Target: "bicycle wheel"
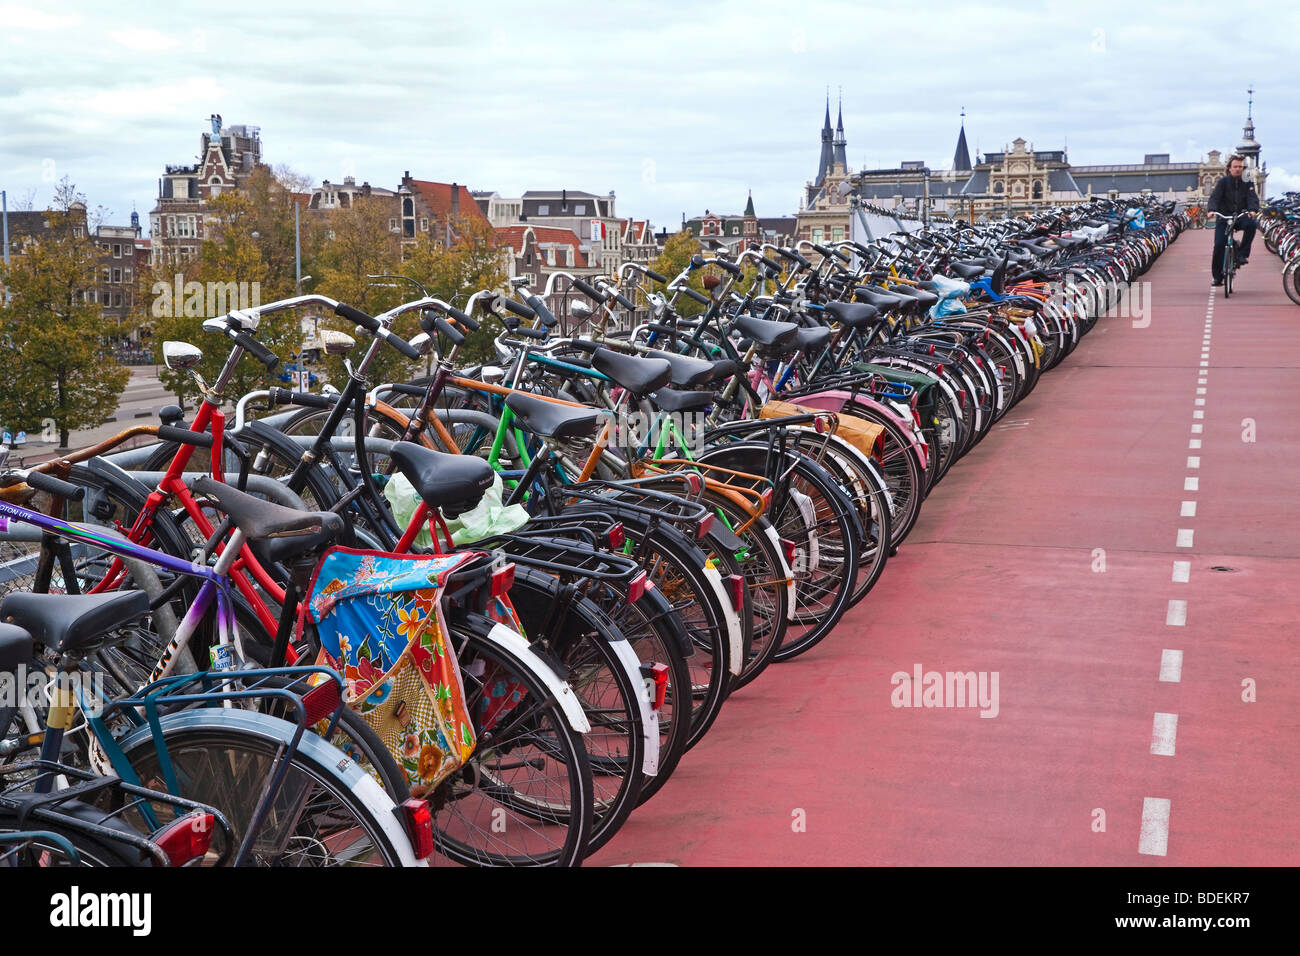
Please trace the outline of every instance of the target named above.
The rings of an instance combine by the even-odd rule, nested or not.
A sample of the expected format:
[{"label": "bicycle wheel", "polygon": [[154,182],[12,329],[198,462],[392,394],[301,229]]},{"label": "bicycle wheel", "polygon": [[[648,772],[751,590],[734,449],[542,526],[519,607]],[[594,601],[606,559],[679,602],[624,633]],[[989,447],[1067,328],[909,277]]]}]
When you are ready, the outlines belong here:
[{"label": "bicycle wheel", "polygon": [[[465,613],[447,623],[464,684],[467,708],[472,716],[478,746],[467,764],[437,787],[429,801],[434,815],[435,845],[448,861],[471,866],[576,866],[584,859],[593,816],[593,777],[581,735],[571,727],[562,705],[532,667],[490,634],[497,625],[479,615]],[[528,653],[522,638],[514,635],[522,653]]]},{"label": "bicycle wheel", "polygon": [[1223,277],[1224,283],[1224,295],[1225,299],[1230,297],[1232,287],[1235,264],[1234,248],[1230,241],[1224,251]]},{"label": "bicycle wheel", "polygon": [[544,573],[517,565],[509,597],[525,629],[536,640],[543,636],[567,670],[566,681],[577,696],[592,727],[582,738],[593,776],[594,819],[588,843],[589,854],[605,844],[619,829],[639,800],[646,743],[640,700],[644,687],[638,669],[630,674],[615,645],[627,643],[612,621],[587,599],[575,597],[566,616],[548,633],[547,627],[559,598],[559,582]]},{"label": "bicycle wheel", "polygon": [[[395,819],[393,802],[367,772],[320,738],[306,732],[292,756],[286,775],[253,839],[250,863],[261,866],[396,866],[411,862],[409,842]],[[163,716],[163,737],[179,792],[174,794],[218,808],[231,823],[236,844],[245,838],[269,777],[296,727],[277,718],[240,709],[200,708]],[[151,731],[146,726],[119,743],[144,786],[170,793]],[[158,808],[159,824],[170,823],[170,807]]]}]

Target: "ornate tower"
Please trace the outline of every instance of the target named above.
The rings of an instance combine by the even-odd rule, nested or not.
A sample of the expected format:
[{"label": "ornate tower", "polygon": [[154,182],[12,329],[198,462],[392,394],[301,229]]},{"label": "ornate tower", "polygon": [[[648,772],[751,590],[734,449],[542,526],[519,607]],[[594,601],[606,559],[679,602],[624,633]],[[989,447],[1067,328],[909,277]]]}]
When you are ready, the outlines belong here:
[{"label": "ornate tower", "polygon": [[1266,167],[1260,163],[1261,144],[1256,141],[1253,120],[1253,87],[1248,90],[1248,115],[1243,130],[1242,142],[1237,146],[1237,152],[1244,157],[1246,169],[1243,175],[1249,180],[1255,183],[1257,193],[1262,200],[1265,194]]}]

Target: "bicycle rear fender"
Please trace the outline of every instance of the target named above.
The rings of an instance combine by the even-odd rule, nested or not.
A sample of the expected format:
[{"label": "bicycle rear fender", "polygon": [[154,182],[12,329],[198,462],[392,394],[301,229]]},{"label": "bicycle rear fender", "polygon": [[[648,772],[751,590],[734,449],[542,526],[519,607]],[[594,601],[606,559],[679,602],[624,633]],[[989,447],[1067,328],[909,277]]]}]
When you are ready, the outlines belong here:
[{"label": "bicycle rear fender", "polygon": [[[315,733],[308,731],[301,735],[297,749],[324,767],[333,768],[343,783],[370,813],[398,852],[404,866],[428,866],[424,860],[417,860],[412,851],[409,837],[398,818],[393,801],[374,779],[355,762]],[[164,735],[181,730],[199,730],[231,728],[250,733],[277,744],[289,746],[298,730],[296,725],[265,714],[237,709],[204,707],[160,716],[160,722]],[[128,734],[117,743],[123,754],[128,755],[137,748],[154,749],[153,731],[146,724]]]}]

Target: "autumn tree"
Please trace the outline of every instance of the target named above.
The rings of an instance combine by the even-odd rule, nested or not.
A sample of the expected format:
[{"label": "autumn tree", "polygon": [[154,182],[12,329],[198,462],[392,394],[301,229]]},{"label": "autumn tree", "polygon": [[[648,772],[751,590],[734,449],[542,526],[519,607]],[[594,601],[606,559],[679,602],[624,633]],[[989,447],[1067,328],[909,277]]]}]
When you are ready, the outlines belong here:
[{"label": "autumn tree", "polygon": [[39,430],[47,420],[53,420],[62,447],[67,447],[71,431],[98,426],[112,417],[130,373],[115,360],[108,339],[117,330],[113,322],[104,318],[94,296],[98,264],[96,247],[87,230],[85,200],[65,176],[55,191],[53,207],[47,214],[48,231],[28,242],[7,268],[0,267],[0,282],[8,291],[8,307],[0,300],[0,341],[10,357],[0,364],[0,421],[11,430]]},{"label": "autumn tree", "polygon": [[[683,229],[668,238],[661,253],[651,263],[651,269],[664,276],[671,282],[687,267],[693,256],[702,251],[701,243],[688,229]],[[706,307],[685,295],[679,295],[676,302],[675,309],[680,316],[687,317],[703,313]],[[689,287],[702,294],[707,294],[703,282],[703,270],[696,270],[690,276]]]},{"label": "autumn tree", "polygon": [[[141,318],[152,325],[158,362],[165,340],[188,341],[206,352],[198,370],[210,385],[229,356],[230,340],[202,330],[203,321],[239,307],[284,299],[295,294],[294,221],[295,190],[285,186],[267,169],[258,169],[240,190],[225,192],[209,201],[205,218],[205,236],[196,259],[181,263],[162,261],[154,271],[151,294],[140,299]],[[291,311],[263,317],[255,335],[259,341],[286,361],[301,348],[303,318]],[[276,382],[277,371],[269,372],[260,364],[248,358],[240,362],[224,393],[229,400]],[[185,398],[197,398],[198,388],[188,373],[165,370],[159,375],[170,390]]]}]

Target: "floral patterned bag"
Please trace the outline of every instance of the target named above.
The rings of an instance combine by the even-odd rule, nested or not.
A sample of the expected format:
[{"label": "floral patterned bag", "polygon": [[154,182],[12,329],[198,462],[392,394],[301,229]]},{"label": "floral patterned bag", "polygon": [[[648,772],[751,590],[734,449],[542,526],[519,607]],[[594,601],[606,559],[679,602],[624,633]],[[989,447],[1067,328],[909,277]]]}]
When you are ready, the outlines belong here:
[{"label": "floral patterned bag", "polygon": [[317,569],[304,609],[316,624],[321,647],[318,663],[338,671],[345,678],[347,703],[370,724],[405,771],[413,797],[424,796],[467,761],[474,751],[476,740],[453,647],[448,640],[440,598],[448,574],[477,555],[473,552],[438,555],[397,555],[339,547],[329,550]]}]

